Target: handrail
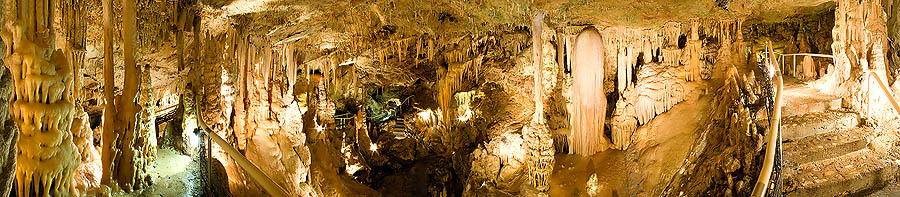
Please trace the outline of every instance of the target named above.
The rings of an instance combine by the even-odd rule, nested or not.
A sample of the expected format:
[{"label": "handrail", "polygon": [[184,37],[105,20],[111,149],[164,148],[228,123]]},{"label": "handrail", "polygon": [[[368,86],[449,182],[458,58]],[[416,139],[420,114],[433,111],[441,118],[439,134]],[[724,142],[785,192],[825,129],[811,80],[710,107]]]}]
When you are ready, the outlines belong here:
[{"label": "handrail", "polygon": [[[267,192],[271,195],[277,197],[285,197],[289,196],[285,190],[266,175],[256,166],[245,157],[236,149],[210,129],[208,127],[206,123],[200,118],[197,119],[199,127],[210,137],[210,139],[217,144],[230,156],[231,156],[238,165],[242,169],[258,184]],[[200,112],[199,107],[194,107],[195,111],[199,116]]]},{"label": "handrail", "polygon": [[821,54],[807,53],[799,53],[787,54],[783,54],[775,53],[783,56],[808,56],[819,57],[830,58],[834,58],[834,56],[832,55]]},{"label": "handrail", "polygon": [[891,103],[894,109],[898,114],[899,117],[900,115],[900,107],[893,96],[890,91],[880,78],[879,78],[875,72],[867,71],[866,72],[868,73],[868,77],[872,77],[875,78],[882,90],[885,94],[888,99]]},{"label": "handrail", "polygon": [[769,60],[767,64],[772,70],[771,77],[774,79],[776,91],[775,91],[773,115],[769,120],[769,128],[767,134],[766,133],[768,139],[766,147],[766,152],[762,168],[751,196],[758,197],[764,196],[770,182],[771,176],[774,169],[775,156],[776,152],[776,145],[780,140],[781,105],[782,100],[781,95],[783,88],[783,82],[781,70],[774,64],[777,64],[774,54],[771,51],[771,43],[769,43],[767,49],[769,52]]},{"label": "handrail", "polygon": [[831,58],[833,63],[835,61],[833,55],[822,54],[806,53],[798,53],[784,54],[776,52],[772,51],[774,52],[763,52],[764,54],[768,54],[770,53],[775,54],[780,56],[782,60],[780,66],[782,67],[781,70],[785,70],[783,69],[785,63],[784,58],[788,56],[792,56],[793,58],[792,63],[791,72],[795,72],[796,68],[796,57],[799,56],[807,56],[816,57]]}]

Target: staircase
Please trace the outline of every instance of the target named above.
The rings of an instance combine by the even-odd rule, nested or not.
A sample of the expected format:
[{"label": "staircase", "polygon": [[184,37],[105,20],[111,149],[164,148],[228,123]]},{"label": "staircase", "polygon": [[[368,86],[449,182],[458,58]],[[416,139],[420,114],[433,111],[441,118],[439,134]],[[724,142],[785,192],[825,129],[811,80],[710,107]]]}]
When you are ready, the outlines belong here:
[{"label": "staircase", "polygon": [[785,79],[785,104],[783,110],[785,117],[782,122],[783,152],[784,159],[783,168],[784,184],[783,191],[786,196],[836,196],[864,194],[881,188],[896,177],[898,172],[898,164],[883,153],[877,153],[868,148],[874,129],[861,127],[858,114],[840,109],[841,99],[819,93],[814,89],[795,82],[790,84]]}]

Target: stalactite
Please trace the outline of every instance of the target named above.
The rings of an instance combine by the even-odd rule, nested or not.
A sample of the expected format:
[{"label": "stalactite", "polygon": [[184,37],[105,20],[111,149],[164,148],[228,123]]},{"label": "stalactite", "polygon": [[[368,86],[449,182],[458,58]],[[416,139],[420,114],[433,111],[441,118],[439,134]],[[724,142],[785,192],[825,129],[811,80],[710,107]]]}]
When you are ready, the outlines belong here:
[{"label": "stalactite", "polygon": [[617,61],[617,78],[618,82],[617,84],[619,93],[620,92],[626,91],[625,90],[628,85],[629,81],[628,82],[629,74],[627,68],[626,58],[625,51],[626,49],[623,47],[621,47],[617,49],[617,53],[616,57]]}]

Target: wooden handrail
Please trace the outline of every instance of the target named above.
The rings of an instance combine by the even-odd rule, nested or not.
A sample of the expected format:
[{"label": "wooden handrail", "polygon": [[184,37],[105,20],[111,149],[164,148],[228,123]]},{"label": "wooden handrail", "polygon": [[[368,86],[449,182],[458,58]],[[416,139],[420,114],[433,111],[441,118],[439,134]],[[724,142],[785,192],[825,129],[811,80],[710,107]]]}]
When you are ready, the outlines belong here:
[{"label": "wooden handrail", "polygon": [[[210,137],[210,139],[220,146],[229,156],[231,156],[238,165],[242,169],[259,185],[269,194],[276,197],[286,197],[290,195],[285,190],[266,175],[255,165],[245,157],[236,149],[210,129],[208,127],[206,123],[200,118],[197,119],[200,128]],[[194,108],[198,116],[201,114],[198,106]]]}]

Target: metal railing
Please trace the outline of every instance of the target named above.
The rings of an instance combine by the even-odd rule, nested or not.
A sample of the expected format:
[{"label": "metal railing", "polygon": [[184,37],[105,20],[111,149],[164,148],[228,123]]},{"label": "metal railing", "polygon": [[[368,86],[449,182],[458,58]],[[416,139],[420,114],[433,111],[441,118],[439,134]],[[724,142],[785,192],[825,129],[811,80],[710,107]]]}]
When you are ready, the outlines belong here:
[{"label": "metal railing", "polygon": [[[772,54],[778,55],[776,60],[780,62],[780,70],[783,71],[785,70],[785,59],[788,57],[792,57],[792,64],[790,68],[790,72],[791,74],[795,74],[797,69],[797,64],[796,66],[797,58],[799,55],[801,57],[805,56],[816,57],[826,58],[830,58],[834,63],[834,56],[832,55],[823,54],[805,53],[798,53],[784,54],[776,52],[773,51]],[[763,52],[764,54],[768,54],[770,52]]]},{"label": "metal railing", "polygon": [[[762,168],[751,196],[758,197],[764,196],[768,190],[768,186],[772,183],[772,174],[777,172],[776,179],[776,185],[775,190],[779,189],[780,181],[777,180],[780,178],[780,161],[777,160],[776,155],[780,155],[781,131],[780,127],[781,121],[781,108],[783,84],[782,72],[776,58],[776,54],[772,50],[771,43],[767,43],[767,48],[765,62],[769,67],[775,90],[774,103],[771,116],[769,119],[769,128],[766,135],[767,139],[766,150]],[[776,195],[780,195],[780,191],[775,191]],[[775,167],[778,163],[778,168]]]},{"label": "metal railing", "polygon": [[[219,145],[238,165],[242,170],[248,174],[251,179],[265,190],[269,194],[276,197],[286,197],[290,195],[285,190],[266,175],[255,165],[252,163],[236,149],[210,129],[208,127],[206,123],[200,118],[197,119],[199,126],[206,135],[209,136],[209,139]],[[194,109],[198,116],[202,114],[198,105]],[[211,151],[211,145],[206,148]]]},{"label": "metal railing", "polygon": [[[900,107],[891,93],[890,89],[887,88],[887,87],[878,75],[874,72],[870,70],[866,70],[866,77],[873,78],[875,78],[879,86],[888,99],[890,103],[891,103],[893,108],[897,113],[898,116],[900,116]],[[871,94],[871,85],[867,85],[868,89],[869,89],[867,94]],[[867,106],[871,106],[871,101],[869,101]],[[869,99],[872,97],[866,97]]]}]

